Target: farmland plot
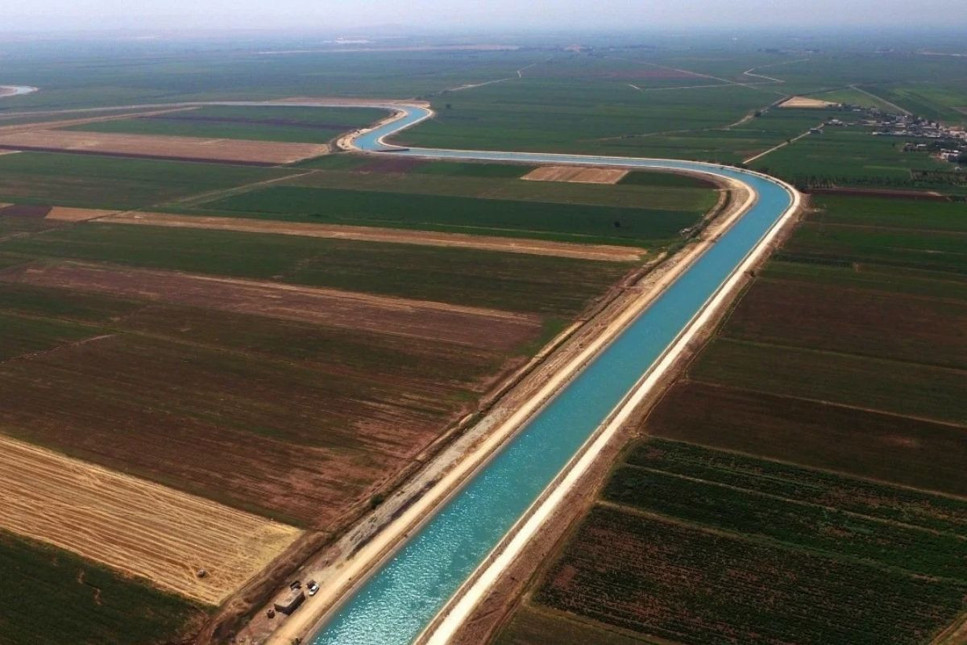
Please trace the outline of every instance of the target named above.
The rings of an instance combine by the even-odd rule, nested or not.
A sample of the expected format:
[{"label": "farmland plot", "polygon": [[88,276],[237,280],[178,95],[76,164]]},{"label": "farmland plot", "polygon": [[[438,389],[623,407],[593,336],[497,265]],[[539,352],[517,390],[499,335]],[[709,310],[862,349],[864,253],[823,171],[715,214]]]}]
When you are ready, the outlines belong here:
[{"label": "farmland plot", "polygon": [[216,605],[265,566],[301,534],[296,529],[92,465],[0,436],[0,487],[4,492],[0,507],[0,527],[73,552],[131,576],[143,577],[160,587],[205,604]]},{"label": "farmland plot", "polygon": [[961,611],[967,585],[916,576],[803,551],[796,551],[615,509],[598,507],[591,511],[537,592],[536,599],[541,603],[611,625],[679,642],[716,644],[794,642],[804,644],[850,643],[860,645],[907,644],[921,643]]}]

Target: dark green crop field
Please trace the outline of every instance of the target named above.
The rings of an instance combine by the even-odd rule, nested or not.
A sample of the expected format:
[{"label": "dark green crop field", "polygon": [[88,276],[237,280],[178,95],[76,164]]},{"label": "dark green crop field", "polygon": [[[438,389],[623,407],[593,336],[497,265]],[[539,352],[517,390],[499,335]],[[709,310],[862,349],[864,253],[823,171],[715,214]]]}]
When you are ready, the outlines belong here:
[{"label": "dark green crop field", "polygon": [[967,233],[967,209],[961,202],[928,202],[906,199],[890,199],[862,198],[824,195],[812,197],[812,205],[818,210],[808,215],[809,221],[834,225],[839,224],[854,226],[912,230],[919,232],[935,231]]},{"label": "dark green crop field", "polygon": [[0,594],[5,608],[0,619],[0,642],[4,645],[47,645],[53,642],[68,642],[83,645],[102,645],[106,643],[140,643],[146,645],[165,643],[184,629],[187,623],[204,617],[201,608],[181,598],[161,592],[139,581],[128,580],[69,553],[22,539],[0,531]]},{"label": "dark green crop field", "polygon": [[556,635],[570,630],[623,644],[662,638],[685,643],[923,643],[963,610],[967,579],[967,502],[777,462],[660,439],[647,439],[636,444],[610,478],[595,505],[536,584],[533,599],[516,612],[496,642],[535,643],[536,626]]},{"label": "dark green crop field", "polygon": [[[932,531],[902,525],[832,508],[760,493],[755,486],[741,490],[715,482],[695,481],[692,474],[686,477],[634,466],[623,466],[616,471],[602,494],[605,501],[679,520],[741,535],[750,539],[767,538],[796,549],[823,551],[916,574],[967,582],[967,535],[938,534]],[[965,518],[965,508],[960,508],[961,521]]]},{"label": "dark green crop field", "polygon": [[113,209],[135,209],[197,193],[287,176],[293,171],[264,168],[135,159],[125,159],[67,154],[22,152],[17,154],[0,156],[0,201],[5,202]]},{"label": "dark green crop field", "polygon": [[68,342],[81,340],[96,335],[96,330],[86,326],[65,322],[42,320],[0,314],[0,335],[4,339],[0,349],[0,362],[28,353],[44,351]]},{"label": "dark green crop field", "polygon": [[344,224],[538,238],[577,242],[646,245],[675,238],[681,230],[696,223],[701,213],[642,208],[638,209],[571,205],[395,193],[275,186],[205,204],[206,209],[259,215],[292,221],[307,221],[330,224]]},{"label": "dark green crop field", "polygon": [[330,108],[206,106],[198,109],[155,116],[94,123],[67,128],[71,130],[98,132],[257,140],[287,142],[326,143],[340,134],[368,125],[386,116],[386,111],[376,109]]},{"label": "dark green crop field", "polygon": [[88,323],[103,323],[113,319],[118,319],[141,308],[141,303],[95,294],[67,291],[63,289],[47,288],[0,282],[0,310],[7,313],[36,318],[43,317],[65,321]]},{"label": "dark green crop field", "polygon": [[753,540],[733,533],[724,534],[616,508],[597,506],[588,514],[534,595],[538,603],[612,626],[678,642],[716,644],[794,642],[809,645],[844,643],[873,645],[922,643],[962,610],[966,584],[917,576],[823,553],[787,548],[774,542]]},{"label": "dark green crop field", "polygon": [[813,222],[806,222],[798,229],[794,238],[787,243],[778,258],[831,264],[854,261],[874,263],[905,268],[919,268],[967,275],[967,234],[941,232],[870,228],[866,229]]},{"label": "dark green crop field", "polygon": [[[687,443],[651,438],[634,446],[625,457],[625,463],[649,472],[659,472],[716,484],[737,491],[746,491],[820,508],[824,507],[893,523],[967,537],[967,499],[935,495],[907,488],[897,487],[776,461],[768,461],[739,453],[713,450]],[[620,491],[619,476],[612,479],[609,489],[646,499],[653,496],[647,489]]]},{"label": "dark green crop field", "polygon": [[711,83],[714,87],[643,92],[630,87],[634,80],[622,83],[594,77],[579,79],[531,78],[525,73],[524,77],[458,94],[449,94],[433,102],[438,114],[435,118],[399,136],[399,141],[406,145],[471,149],[534,150],[553,152],[580,152],[629,156],[661,156],[645,134],[658,134],[670,130],[697,131],[725,127],[775,100],[775,94],[737,85]]},{"label": "dark green crop field", "polygon": [[537,313],[564,318],[574,316],[631,268],[625,264],[461,249],[226,232],[89,224],[0,242],[0,252],[21,254],[27,256],[106,262],[153,269],[165,269],[290,283]]},{"label": "dark green crop field", "polygon": [[454,174],[438,174],[421,172],[426,166],[407,165],[392,172],[382,168],[376,171],[357,170],[353,172],[328,171],[311,173],[286,181],[286,185],[318,188],[457,197],[473,197],[483,200],[532,202],[537,203],[668,210],[702,214],[714,205],[717,195],[712,184],[692,185],[692,178],[666,173],[638,173],[650,178],[646,181],[628,184],[604,185],[541,181],[520,181],[516,175],[530,170],[514,167],[514,176],[500,176],[510,167],[482,165],[480,170],[443,169]]},{"label": "dark green crop field", "polygon": [[862,263],[856,263],[831,265],[773,259],[762,271],[762,277],[796,283],[834,284],[844,288],[853,288],[882,293],[889,293],[962,301],[967,300],[967,277],[954,274],[939,274],[914,268],[902,268]]}]

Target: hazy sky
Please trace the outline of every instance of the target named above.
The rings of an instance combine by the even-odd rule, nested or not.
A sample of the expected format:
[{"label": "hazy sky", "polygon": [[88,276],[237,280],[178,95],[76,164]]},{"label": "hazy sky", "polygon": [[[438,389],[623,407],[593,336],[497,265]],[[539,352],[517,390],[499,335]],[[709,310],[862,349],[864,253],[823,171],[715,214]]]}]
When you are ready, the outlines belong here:
[{"label": "hazy sky", "polygon": [[330,31],[370,25],[416,25],[465,31],[492,27],[577,28],[635,28],[644,30],[667,26],[736,26],[741,24],[775,26],[946,26],[967,25],[967,0],[270,0],[0,0],[0,31],[119,29],[224,28],[293,28]]}]

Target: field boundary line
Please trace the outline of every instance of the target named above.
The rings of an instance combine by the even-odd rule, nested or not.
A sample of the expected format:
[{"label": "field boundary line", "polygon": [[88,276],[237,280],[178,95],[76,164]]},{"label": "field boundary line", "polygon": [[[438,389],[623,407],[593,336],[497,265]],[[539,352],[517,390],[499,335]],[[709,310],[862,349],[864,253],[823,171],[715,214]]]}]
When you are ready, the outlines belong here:
[{"label": "field boundary line", "polygon": [[897,110],[904,115],[908,116],[912,116],[913,113],[898,105],[866,90],[859,87],[858,85],[853,84],[848,87],[866,95],[880,102]]}]

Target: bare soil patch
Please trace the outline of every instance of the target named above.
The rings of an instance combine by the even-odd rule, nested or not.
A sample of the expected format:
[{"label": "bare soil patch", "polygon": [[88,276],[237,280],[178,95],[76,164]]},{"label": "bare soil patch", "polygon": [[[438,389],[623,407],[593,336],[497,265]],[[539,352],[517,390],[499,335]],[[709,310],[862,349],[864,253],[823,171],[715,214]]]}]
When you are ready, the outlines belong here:
[{"label": "bare soil patch", "polygon": [[[0,507],[0,527],[66,549],[130,575],[145,577],[158,586],[214,606],[272,561],[300,535],[300,530],[163,487],[0,436],[0,487],[4,492]],[[207,573],[203,578],[196,575],[202,568]]]},{"label": "bare soil patch", "polygon": [[130,297],[315,323],[338,327],[467,345],[484,349],[511,350],[537,333],[542,325],[538,316],[429,302],[377,296],[327,289],[302,287],[272,283],[190,275],[172,272],[142,270],[72,263],[60,263],[47,265],[19,267],[0,273],[0,280],[25,284],[106,293],[119,297]]},{"label": "bare soil patch", "polygon": [[0,208],[0,217],[10,217],[45,218],[51,210],[51,206],[35,205],[11,205]]},{"label": "bare soil patch", "polygon": [[44,129],[0,134],[0,146],[9,149],[55,151],[96,154],[111,154],[124,156],[260,164],[286,164],[329,153],[329,147],[324,144],[287,143],[225,139],[87,132]]},{"label": "bare soil patch", "polygon": [[55,208],[47,218],[75,221],[103,217],[105,222],[143,225],[276,234],[430,246],[464,248],[512,253],[561,257],[599,261],[632,262],[640,261],[646,252],[639,248],[604,245],[589,245],[560,242],[384,228],[318,224],[241,218],[198,216],[145,212],[114,213],[107,211]]},{"label": "bare soil patch", "polygon": [[58,221],[73,222],[87,221],[93,219],[109,216],[117,213],[117,211],[54,206],[47,214],[45,219]]},{"label": "bare soil patch", "polygon": [[799,96],[794,96],[777,105],[780,108],[808,109],[821,109],[838,106],[840,104],[822,100]]},{"label": "bare soil patch", "polygon": [[522,180],[600,184],[616,184],[628,174],[628,170],[617,168],[601,168],[566,166],[542,166],[523,176]]}]

